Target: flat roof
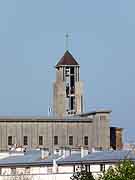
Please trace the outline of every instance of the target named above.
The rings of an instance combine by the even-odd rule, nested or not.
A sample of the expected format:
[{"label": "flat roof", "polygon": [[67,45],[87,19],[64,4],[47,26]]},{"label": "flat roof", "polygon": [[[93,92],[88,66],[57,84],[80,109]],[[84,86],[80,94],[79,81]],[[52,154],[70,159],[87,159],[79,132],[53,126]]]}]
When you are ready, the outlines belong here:
[{"label": "flat roof", "polygon": [[135,155],[133,151],[124,150],[120,150],[116,151],[117,150],[104,151],[94,152],[90,153],[82,158],[81,157],[81,153],[73,154],[66,157],[61,157],[57,155],[52,155],[50,156],[46,159],[42,160],[41,158],[41,154],[40,150],[32,150],[28,152],[27,152],[23,155],[10,156],[2,159],[0,159],[0,167],[17,167],[42,166],[48,166],[53,165],[53,159],[59,159],[57,160],[56,160],[58,165],[65,165],[84,164],[92,164],[111,163],[117,163],[122,160],[127,159],[131,159],[129,160],[135,161]]},{"label": "flat roof", "polygon": [[92,118],[82,117],[73,116],[61,118],[59,117],[52,117],[36,116],[0,116],[0,122],[64,122],[62,123],[66,122],[70,122],[77,123],[75,122],[80,123],[78,122],[89,123],[93,121],[93,119]]},{"label": "flat roof", "polygon": [[124,131],[124,128],[113,126],[110,127],[110,128],[122,131],[123,129]]},{"label": "flat roof", "polygon": [[93,115],[103,113],[101,114],[107,113],[108,114],[112,112],[112,110],[102,109],[101,110],[97,110],[84,113],[78,114],[78,116],[83,117]]}]

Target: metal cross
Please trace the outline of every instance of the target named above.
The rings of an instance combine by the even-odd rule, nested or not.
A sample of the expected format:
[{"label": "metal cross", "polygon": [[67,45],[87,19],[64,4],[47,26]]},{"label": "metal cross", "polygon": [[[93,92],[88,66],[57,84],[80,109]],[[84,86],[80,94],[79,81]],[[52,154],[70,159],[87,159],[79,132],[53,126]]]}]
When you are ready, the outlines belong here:
[{"label": "metal cross", "polygon": [[66,50],[68,50],[69,40],[69,34],[67,32],[65,36],[66,38],[65,46]]}]

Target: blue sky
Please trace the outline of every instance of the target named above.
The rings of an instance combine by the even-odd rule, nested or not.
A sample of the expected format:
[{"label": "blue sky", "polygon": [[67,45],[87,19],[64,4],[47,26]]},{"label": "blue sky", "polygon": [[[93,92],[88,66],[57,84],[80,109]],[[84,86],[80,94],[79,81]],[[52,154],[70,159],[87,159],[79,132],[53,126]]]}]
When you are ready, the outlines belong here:
[{"label": "blue sky", "polygon": [[112,109],[111,124],[117,126],[124,128],[124,137],[125,141],[134,141],[135,135],[134,129],[135,123],[134,110],[135,112],[135,13],[134,9],[135,5],[135,0],[87,0],[83,1],[71,0],[61,0],[57,1],[51,0],[1,0],[0,3],[0,115],[47,115],[48,107],[51,103],[52,99],[52,84],[55,78],[55,71],[54,66],[65,51],[65,33],[69,31],[69,49],[73,56],[77,59],[81,66],[81,78],[84,82],[86,111],[103,108]]}]

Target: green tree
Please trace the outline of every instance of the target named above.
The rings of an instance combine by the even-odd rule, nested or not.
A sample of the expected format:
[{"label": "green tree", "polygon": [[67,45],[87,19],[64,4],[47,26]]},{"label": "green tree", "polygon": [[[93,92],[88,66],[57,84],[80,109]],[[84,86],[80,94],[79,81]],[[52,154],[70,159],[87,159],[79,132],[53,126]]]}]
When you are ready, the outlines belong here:
[{"label": "green tree", "polygon": [[75,172],[71,178],[69,179],[74,180],[95,180],[94,177],[93,177],[91,172],[88,172],[84,170],[80,171],[79,173],[79,171]]},{"label": "green tree", "polygon": [[110,168],[99,177],[99,180],[135,180],[135,166],[134,162],[133,162],[129,160],[123,160],[125,161],[121,161],[117,166],[113,168],[113,167]]}]

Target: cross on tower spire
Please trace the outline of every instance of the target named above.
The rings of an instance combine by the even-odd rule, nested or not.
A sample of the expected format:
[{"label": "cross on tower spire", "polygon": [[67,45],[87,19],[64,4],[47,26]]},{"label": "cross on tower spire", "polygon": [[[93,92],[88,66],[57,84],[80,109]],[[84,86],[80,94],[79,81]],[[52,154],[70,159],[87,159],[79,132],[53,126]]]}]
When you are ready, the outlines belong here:
[{"label": "cross on tower spire", "polygon": [[65,42],[65,47],[66,51],[67,51],[69,47],[68,48],[69,44],[69,34],[67,33],[66,32],[65,39],[66,37]]}]

